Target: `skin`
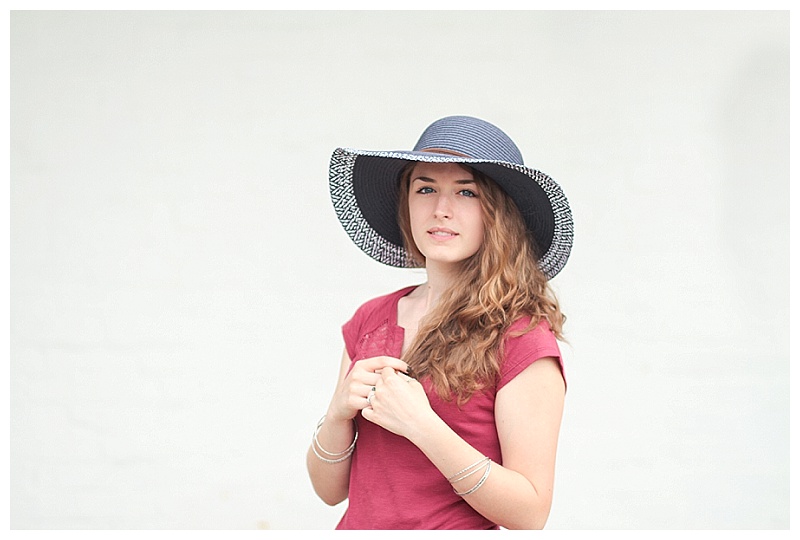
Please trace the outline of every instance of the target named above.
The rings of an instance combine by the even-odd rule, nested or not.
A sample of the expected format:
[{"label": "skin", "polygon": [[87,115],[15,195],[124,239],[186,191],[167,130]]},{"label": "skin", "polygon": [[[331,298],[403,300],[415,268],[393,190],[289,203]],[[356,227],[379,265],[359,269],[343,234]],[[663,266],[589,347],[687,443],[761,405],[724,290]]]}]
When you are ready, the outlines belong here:
[{"label": "skin", "polygon": [[438,277],[448,278],[459,263],[475,254],[480,248],[483,241],[484,229],[479,189],[470,171],[456,164],[419,163],[414,169],[410,179],[408,204],[412,236],[416,245],[425,258],[429,281]]},{"label": "skin", "polygon": [[[507,529],[542,529],[546,523],[552,500],[557,443],[564,403],[565,385],[556,359],[547,357],[537,360],[497,392],[495,406],[495,418],[501,449],[503,466],[493,462],[490,474],[481,488],[463,499],[489,520]],[[460,437],[432,410],[422,384],[397,372],[408,370],[403,360],[383,356],[358,361],[350,371],[350,359],[344,351],[337,387],[318,435],[319,444],[331,452],[342,451],[350,445],[354,438],[353,417],[359,413],[365,419],[409,440],[419,448],[446,478],[483,458],[482,454]],[[457,264],[478,251],[483,237],[483,222],[480,207],[480,191],[468,170],[454,164],[419,163],[413,170],[409,192],[409,209],[413,237],[426,260],[428,282],[401,299],[398,308],[398,322],[406,331],[405,349],[412,341],[420,320],[428,313],[449,283]],[[327,504],[335,505],[348,497],[350,460],[335,464],[323,463],[309,449],[307,464],[314,489]],[[471,489],[483,471],[453,485],[459,492]],[[368,404],[367,398],[373,385],[376,389]]]}]

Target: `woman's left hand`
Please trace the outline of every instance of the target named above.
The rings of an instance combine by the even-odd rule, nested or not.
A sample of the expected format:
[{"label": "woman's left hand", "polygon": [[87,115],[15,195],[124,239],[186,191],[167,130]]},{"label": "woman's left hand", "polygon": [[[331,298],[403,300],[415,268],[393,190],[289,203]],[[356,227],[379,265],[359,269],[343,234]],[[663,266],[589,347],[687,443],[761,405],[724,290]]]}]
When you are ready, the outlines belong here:
[{"label": "woman's left hand", "polygon": [[375,390],[371,392],[370,405],[362,410],[362,415],[365,419],[378,425],[398,435],[411,438],[415,431],[421,428],[422,423],[431,415],[435,415],[431,407],[423,386],[416,380],[396,371],[389,367],[382,367],[381,372],[381,377],[375,385]]}]

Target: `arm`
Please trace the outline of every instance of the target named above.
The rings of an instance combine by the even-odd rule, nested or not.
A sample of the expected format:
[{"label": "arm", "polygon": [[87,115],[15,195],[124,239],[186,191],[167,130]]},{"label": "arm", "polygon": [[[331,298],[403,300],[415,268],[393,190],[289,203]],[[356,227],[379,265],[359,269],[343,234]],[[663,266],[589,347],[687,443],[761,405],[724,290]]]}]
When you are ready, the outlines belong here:
[{"label": "arm", "polygon": [[[326,463],[318,459],[313,450],[309,447],[306,458],[308,472],[314,489],[318,496],[327,504],[332,506],[341,502],[347,498],[349,483],[350,459],[334,464]],[[333,452],[341,451],[347,448],[353,440],[355,432],[352,420],[345,418],[337,419],[330,414],[326,414],[325,421],[320,428],[317,438],[324,448]],[[351,362],[346,350],[343,353],[337,385],[337,391],[342,386]]]},{"label": "arm", "polygon": [[[348,448],[354,440],[355,430],[353,419],[359,411],[367,406],[366,397],[379,378],[381,368],[388,366],[401,370],[406,370],[408,365],[396,358],[386,357],[377,357],[358,361],[350,370],[351,360],[345,349],[342,356],[337,386],[323,422],[317,434],[317,442],[328,452],[340,452]],[[350,468],[351,459],[346,459],[338,463],[327,463],[318,458],[310,446],[306,458],[307,467],[314,490],[325,503],[332,506],[341,502],[348,497]]]},{"label": "arm", "polygon": [[[474,509],[495,523],[508,529],[539,529],[544,527],[551,506],[557,441],[563,408],[565,385],[556,358],[542,358],[533,363],[498,392],[495,404],[495,417],[503,459],[503,466],[494,463],[484,484],[477,490],[464,498]],[[384,370],[381,383],[372,402],[374,408],[362,410],[362,416],[408,439],[421,449],[447,479],[484,456],[465,441],[431,410],[420,384]],[[454,488],[461,492],[468,490],[478,482],[484,472],[482,467],[479,472],[455,484]],[[403,398],[407,406],[395,408],[389,404]]]}]

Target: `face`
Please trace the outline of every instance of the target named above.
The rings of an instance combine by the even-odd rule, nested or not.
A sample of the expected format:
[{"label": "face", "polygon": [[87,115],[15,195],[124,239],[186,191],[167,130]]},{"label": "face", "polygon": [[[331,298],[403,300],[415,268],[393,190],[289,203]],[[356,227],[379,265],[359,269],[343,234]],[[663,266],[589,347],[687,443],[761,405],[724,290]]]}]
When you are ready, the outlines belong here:
[{"label": "face", "polygon": [[426,259],[426,265],[429,269],[435,264],[448,265],[458,263],[474,255],[483,243],[484,225],[482,209],[480,200],[481,190],[470,171],[454,163],[418,163],[411,172],[408,201],[411,232],[416,245]]}]

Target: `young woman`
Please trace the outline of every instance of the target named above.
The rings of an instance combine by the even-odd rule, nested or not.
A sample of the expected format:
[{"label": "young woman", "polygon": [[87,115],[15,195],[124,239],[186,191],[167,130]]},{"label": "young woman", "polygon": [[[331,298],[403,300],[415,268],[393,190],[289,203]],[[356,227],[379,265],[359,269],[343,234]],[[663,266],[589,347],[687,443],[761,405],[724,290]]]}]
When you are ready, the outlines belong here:
[{"label": "young woman", "polygon": [[327,411],[318,424],[306,459],[314,491],[330,506],[349,500],[338,529],[536,529],[544,527],[551,506],[557,443],[566,389],[558,344],[564,318],[547,282],[565,266],[572,244],[572,215],[561,188],[544,173],[525,167],[520,152],[510,138],[496,126],[477,118],[458,116],[440,119],[426,129],[413,151],[376,152],[337,148],[330,169],[331,196],[339,219],[356,245],[378,261],[398,267],[425,267],[428,281],[364,303],[343,327],[344,347],[338,383]]}]

